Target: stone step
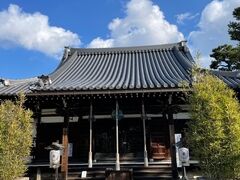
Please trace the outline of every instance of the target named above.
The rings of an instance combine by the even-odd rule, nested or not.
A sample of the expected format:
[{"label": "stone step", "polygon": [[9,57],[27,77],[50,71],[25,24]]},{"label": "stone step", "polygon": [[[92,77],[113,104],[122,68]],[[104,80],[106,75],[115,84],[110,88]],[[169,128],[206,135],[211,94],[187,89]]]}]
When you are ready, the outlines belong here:
[{"label": "stone step", "polygon": [[[155,170],[162,169],[170,169],[171,167],[172,166],[164,165],[159,165],[151,166],[151,165],[147,167],[136,165],[120,165],[121,169],[127,169],[125,168],[129,169],[142,170],[148,170],[148,169],[152,170],[157,169]],[[68,168],[70,170],[68,171],[83,170],[93,170],[106,169],[111,168],[109,169],[113,169],[116,167],[113,165],[101,165],[97,166],[93,166],[92,168],[85,167],[75,166],[74,167],[72,166]]]},{"label": "stone step", "polygon": [[[144,167],[143,164],[136,164],[131,163],[127,164],[121,164],[121,170],[127,170],[132,169],[133,174],[133,178],[138,180],[165,179],[172,179],[171,165],[167,163],[157,164],[151,164],[147,167]],[[74,180],[74,179],[78,180],[83,179],[94,179],[98,180],[105,179],[105,172],[107,169],[109,170],[113,169],[113,171],[115,167],[114,163],[110,163],[108,164],[100,164],[96,165],[95,164],[93,168],[88,168],[86,163],[84,166],[83,164],[79,165],[73,165],[69,166],[68,175],[68,179],[70,180]],[[42,170],[42,180],[49,180],[54,179],[54,171],[53,169],[49,169],[49,167],[43,167]],[[83,171],[87,171],[87,178],[81,178],[82,173]],[[60,177],[59,180],[61,179]]]},{"label": "stone step", "polygon": [[172,180],[172,176],[165,175],[167,176],[154,176],[150,177],[142,176],[134,176],[134,180],[170,180],[171,179]]},{"label": "stone step", "polygon": [[[171,167],[170,166],[162,165],[162,167],[160,166],[156,166],[150,167],[152,166],[146,167],[138,166],[132,167],[134,166],[130,166],[130,168],[121,168],[122,170],[127,169],[132,169],[134,179],[171,179],[172,177]],[[105,178],[105,169],[106,171],[107,167],[100,166],[102,167],[86,168],[88,167],[82,168],[78,167],[71,169],[69,169],[69,177],[74,179],[75,178],[81,179],[81,172],[83,171],[87,171],[87,179],[96,178]],[[115,167],[111,168],[109,169],[115,169],[113,168]]]},{"label": "stone step", "polygon": [[68,180],[105,180],[105,177],[89,177],[85,178],[77,177],[68,177]]}]

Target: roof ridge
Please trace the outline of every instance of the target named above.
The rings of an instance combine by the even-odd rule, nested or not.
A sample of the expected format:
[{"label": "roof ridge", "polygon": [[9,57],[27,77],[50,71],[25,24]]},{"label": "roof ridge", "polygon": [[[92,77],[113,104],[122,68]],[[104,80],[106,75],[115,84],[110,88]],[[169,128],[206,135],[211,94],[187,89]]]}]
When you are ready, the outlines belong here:
[{"label": "roof ridge", "polygon": [[32,81],[37,79],[37,77],[32,77],[28,78],[23,78],[19,79],[5,78],[0,78],[2,80],[7,80],[13,82],[25,82]]},{"label": "roof ridge", "polygon": [[0,78],[0,87],[2,87],[2,85],[5,86],[20,85],[18,84],[31,83],[36,82],[38,78],[36,77],[31,77],[33,78],[18,79],[14,79]]},{"label": "roof ridge", "polygon": [[71,52],[75,52],[76,51],[80,54],[86,54],[105,53],[113,53],[130,52],[142,52],[160,50],[164,50],[171,49],[175,47],[186,47],[186,41],[181,41],[176,43],[162,44],[155,45],[137,46],[119,47],[100,48],[70,48]]}]

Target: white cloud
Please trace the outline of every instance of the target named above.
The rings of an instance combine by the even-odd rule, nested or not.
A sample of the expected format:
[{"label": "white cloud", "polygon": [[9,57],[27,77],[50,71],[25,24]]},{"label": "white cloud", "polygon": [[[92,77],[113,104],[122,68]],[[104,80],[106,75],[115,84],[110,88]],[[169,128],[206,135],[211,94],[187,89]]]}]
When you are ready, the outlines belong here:
[{"label": "white cloud", "polygon": [[77,34],[72,33],[72,32],[59,27],[50,26],[48,21],[48,17],[37,12],[32,14],[27,13],[23,12],[19,6],[11,4],[8,9],[0,12],[0,42],[1,46],[5,46],[14,45],[20,46],[30,50],[36,50],[51,56],[58,56],[62,51],[65,46],[79,46],[81,42]]},{"label": "white cloud", "polygon": [[110,31],[110,38],[105,40],[98,37],[92,41],[89,45],[91,47],[122,46],[145,45],[158,44],[178,42],[184,39],[183,33],[179,32],[177,26],[169,23],[165,18],[163,13],[158,6],[153,4],[152,0],[132,0],[127,3],[126,10],[126,16],[123,18],[117,18],[113,19],[110,23],[108,27]]},{"label": "white cloud", "polygon": [[98,37],[93,40],[91,42],[88,46],[90,48],[96,48],[94,47],[103,48],[112,47],[113,45],[113,39],[110,39],[104,40],[99,37]]},{"label": "white cloud", "polygon": [[199,29],[190,33],[188,39],[192,51],[200,51],[200,52],[204,58],[203,59],[201,63],[202,66],[207,67],[208,67],[211,61],[209,55],[210,53],[211,55],[211,50],[219,45],[227,43],[233,43],[233,41],[230,41],[230,38],[228,34],[228,28],[227,26],[229,22],[233,20],[232,13],[234,9],[235,8],[240,6],[240,1],[238,0],[214,0],[208,4],[204,9],[201,14],[200,22],[198,23],[198,27]]},{"label": "white cloud", "polygon": [[199,13],[194,14],[194,15],[189,12],[187,12],[180,14],[176,15],[178,25],[179,24],[184,24],[184,21],[188,20],[192,20],[193,19],[199,15]]}]

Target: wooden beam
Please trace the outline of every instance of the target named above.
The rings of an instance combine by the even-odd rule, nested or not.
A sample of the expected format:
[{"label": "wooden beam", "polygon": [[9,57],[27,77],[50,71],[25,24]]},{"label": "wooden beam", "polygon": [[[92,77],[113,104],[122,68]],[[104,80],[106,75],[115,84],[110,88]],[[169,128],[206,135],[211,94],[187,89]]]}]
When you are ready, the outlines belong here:
[{"label": "wooden beam", "polygon": [[62,159],[61,170],[63,177],[64,180],[67,180],[68,178],[68,131],[69,121],[69,117],[68,113],[67,104],[64,98],[63,101],[63,105],[65,113],[64,118],[63,131],[62,144],[64,148],[63,150]]},{"label": "wooden beam", "polygon": [[64,147],[62,156],[61,171],[63,175],[64,180],[67,180],[68,170],[68,128],[63,128],[63,134],[62,141],[63,147]]}]

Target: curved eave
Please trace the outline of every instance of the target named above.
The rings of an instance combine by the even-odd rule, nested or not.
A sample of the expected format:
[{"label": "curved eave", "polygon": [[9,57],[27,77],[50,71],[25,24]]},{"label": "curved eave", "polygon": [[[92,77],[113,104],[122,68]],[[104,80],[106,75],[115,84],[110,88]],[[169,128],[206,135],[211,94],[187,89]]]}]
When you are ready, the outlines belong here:
[{"label": "curved eave", "polygon": [[223,81],[230,87],[237,90],[240,90],[240,71],[230,71],[232,72],[228,71],[210,71],[220,79]]},{"label": "curved eave", "polygon": [[177,43],[173,44],[135,47],[91,49],[77,49],[71,48],[68,55],[62,59],[60,64],[55,71],[47,76],[52,80],[49,84],[44,86],[38,85],[30,87],[30,83],[37,82],[38,78],[28,82],[17,83],[8,87],[0,88],[0,94],[6,95],[19,93],[21,90],[30,95],[39,94],[63,93],[91,94],[94,92],[99,93],[132,92],[148,92],[175,91],[180,89],[182,83],[185,82],[189,83],[191,80],[190,75],[192,67],[194,63],[192,58],[186,46],[181,43]]},{"label": "curved eave", "polygon": [[3,84],[0,88],[0,95],[3,96],[15,96],[19,94],[21,92],[25,94],[29,93],[30,92],[32,91],[29,89],[30,85],[38,81],[38,78],[36,77],[33,78],[25,79],[20,79],[16,80],[12,79],[13,80],[9,79],[8,79],[10,83],[8,86],[3,86]]},{"label": "curved eave", "polygon": [[52,91],[39,91],[26,94],[29,96],[58,96],[78,95],[90,95],[88,96],[95,95],[108,95],[127,94],[137,94],[156,93],[168,93],[181,92],[190,91],[183,88],[166,88],[164,89],[138,89],[120,90],[108,90],[100,91],[102,90],[95,91],[97,90],[91,91]]},{"label": "curved eave", "polygon": [[190,81],[190,77],[189,74],[193,64],[191,57],[188,51],[176,44],[169,44],[171,45],[153,46],[142,47],[122,48],[92,49],[76,49],[70,57],[55,71],[49,75],[53,83],[49,86],[34,89],[37,91],[55,91],[78,90],[82,91],[87,90],[113,90],[142,89],[165,88],[174,88],[179,86],[184,81]]}]

